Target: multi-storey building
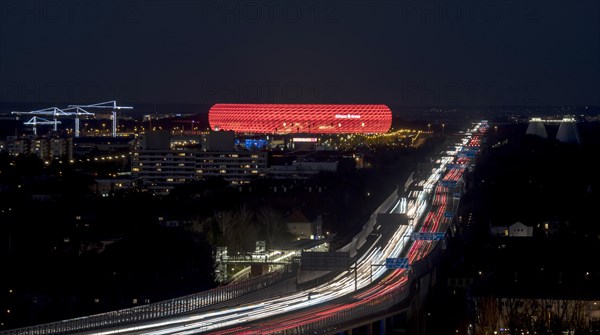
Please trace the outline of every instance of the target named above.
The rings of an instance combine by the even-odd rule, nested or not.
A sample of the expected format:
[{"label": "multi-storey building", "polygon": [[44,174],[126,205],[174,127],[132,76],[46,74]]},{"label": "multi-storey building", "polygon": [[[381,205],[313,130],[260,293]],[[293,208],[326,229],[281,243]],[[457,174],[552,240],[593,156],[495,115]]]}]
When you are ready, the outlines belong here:
[{"label": "multi-storey building", "polygon": [[[166,194],[177,185],[210,177],[219,176],[233,184],[243,184],[263,174],[267,166],[267,152],[247,151],[233,151],[233,137],[231,141],[231,150],[212,151],[194,147],[172,147],[165,141],[170,141],[169,137],[164,134],[150,134],[150,136],[142,140],[140,147],[133,152],[132,159],[132,176],[142,182],[152,193]],[[223,149],[223,145],[218,148]]]},{"label": "multi-storey building", "polygon": [[5,141],[0,142],[0,150],[5,150],[10,154],[14,155],[25,154],[34,154],[44,160],[51,160],[55,158],[63,158],[71,160],[73,156],[73,143],[72,138],[57,137],[45,138],[35,138],[30,136],[24,137],[8,136]]},{"label": "multi-storey building", "polygon": [[132,161],[132,175],[134,178],[141,179],[144,185],[153,192],[158,193],[164,193],[178,185],[183,183],[192,181],[197,179],[195,171],[196,169],[196,160],[193,152],[189,150],[183,150],[179,151],[171,150],[161,150],[141,149],[133,152]]},{"label": "multi-storey building", "polygon": [[267,152],[232,151],[224,152],[218,152],[204,151],[200,149],[185,149],[181,150],[136,150],[132,157],[132,177],[141,179],[148,189],[155,193],[167,193],[177,185],[192,181],[216,176],[220,176],[233,184],[243,184],[263,174],[267,166]]},{"label": "multi-storey building", "polygon": [[267,167],[267,152],[247,151],[198,151],[195,153],[196,161],[196,172],[199,177],[220,176],[234,184],[246,183],[250,180],[260,175],[264,174],[264,171]]}]

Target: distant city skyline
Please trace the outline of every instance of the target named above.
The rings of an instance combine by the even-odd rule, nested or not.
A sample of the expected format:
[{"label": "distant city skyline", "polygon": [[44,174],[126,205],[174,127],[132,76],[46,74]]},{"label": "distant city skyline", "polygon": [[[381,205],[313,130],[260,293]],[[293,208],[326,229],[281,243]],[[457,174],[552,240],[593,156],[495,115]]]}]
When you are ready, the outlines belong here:
[{"label": "distant city skyline", "polygon": [[317,2],[239,1],[215,2],[167,1],[137,2],[133,1],[51,2],[41,1],[5,2],[0,10],[0,102],[63,102],[85,103],[116,99],[133,103],[177,103],[210,104],[222,102],[276,103],[378,103],[396,106],[474,105],[600,105],[600,3],[592,1],[480,1],[404,1],[394,2],[378,1],[321,1]]}]

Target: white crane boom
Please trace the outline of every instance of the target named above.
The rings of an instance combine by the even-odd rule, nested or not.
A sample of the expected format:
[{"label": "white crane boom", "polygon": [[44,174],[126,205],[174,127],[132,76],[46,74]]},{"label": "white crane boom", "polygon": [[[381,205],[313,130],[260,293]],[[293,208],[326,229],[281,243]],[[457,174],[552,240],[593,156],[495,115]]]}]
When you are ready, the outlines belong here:
[{"label": "white crane boom", "polygon": [[58,115],[59,116],[65,116],[70,115],[62,110],[62,109],[55,107],[51,107],[43,109],[27,112],[12,112],[12,114],[22,115],[26,114],[35,115],[52,115],[54,120],[54,131],[57,131],[57,124],[61,123],[57,120]]},{"label": "white crane boom", "polygon": [[55,120],[51,121],[40,117],[34,116],[29,120],[23,123],[26,125],[30,125],[33,127],[33,131],[36,136],[37,134],[37,125],[47,125],[52,124],[56,129],[56,125],[62,123],[59,121]]},{"label": "white crane boom", "polygon": [[[57,131],[57,125],[62,122],[57,121],[57,117],[62,116],[75,116],[75,137],[79,137],[79,115],[85,115],[89,116],[94,114],[87,111],[82,108],[78,107],[72,107],[61,109],[57,107],[48,108],[26,112],[13,111],[12,114],[21,115],[27,115],[25,114],[34,115],[52,115],[54,118],[54,131]],[[69,110],[75,110],[71,112],[66,112]]]},{"label": "white crane boom", "polygon": [[63,116],[75,116],[75,137],[79,137],[79,122],[80,116],[91,116],[96,114],[87,111],[83,108],[107,108],[112,109],[112,136],[116,138],[117,120],[116,110],[125,109],[134,109],[130,106],[118,106],[115,100],[110,101],[93,104],[83,105],[69,105],[67,108],[61,109],[57,107],[51,107],[27,112],[13,111],[12,114],[21,115],[49,115],[53,116],[53,121],[40,118],[38,118],[45,121],[38,121],[36,117],[28,121],[24,124],[34,125],[34,134],[38,134],[35,125],[40,124],[54,124],[54,131],[57,131],[57,125],[61,123],[56,117]]},{"label": "white crane boom", "polygon": [[73,107],[94,108],[107,108],[112,109],[112,136],[116,138],[117,126],[117,114],[116,110],[125,109],[134,109],[130,106],[118,106],[116,100],[111,101],[103,102],[94,104],[82,105],[69,105],[69,107]]}]

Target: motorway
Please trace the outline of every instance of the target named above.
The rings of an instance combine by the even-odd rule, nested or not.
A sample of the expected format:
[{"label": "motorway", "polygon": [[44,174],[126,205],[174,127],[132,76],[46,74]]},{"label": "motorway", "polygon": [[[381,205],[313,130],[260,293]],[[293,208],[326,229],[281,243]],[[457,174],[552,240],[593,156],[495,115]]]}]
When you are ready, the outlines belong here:
[{"label": "motorway", "polygon": [[[388,270],[383,265],[388,257],[407,257],[411,265],[428,254],[437,242],[421,240],[411,241],[411,234],[416,231],[423,232],[432,232],[445,231],[453,218],[446,216],[452,196],[447,187],[438,184],[439,180],[457,181],[461,178],[465,168],[459,165],[451,165],[459,159],[458,155],[463,146],[478,147],[480,143],[480,136],[470,136],[479,131],[479,124],[465,135],[462,142],[455,146],[439,159],[438,164],[428,177],[416,182],[420,191],[412,190],[407,200],[399,199],[385,212],[398,212],[405,208],[409,224],[394,227],[395,231],[385,231],[385,227],[376,224],[370,243],[357,259],[356,275],[353,269],[343,272],[329,282],[310,289],[230,308],[194,314],[102,331],[89,332],[88,334],[190,334],[205,332],[217,334],[242,334],[275,333],[300,327],[304,324],[314,323],[346,310],[377,301],[391,292],[405,287],[408,281],[408,269]],[[469,159],[460,156],[461,164],[469,163]]]},{"label": "motorway", "polygon": [[241,299],[232,301],[230,307],[210,310],[203,310],[167,318],[164,317],[132,324],[85,332],[84,334],[194,334],[198,333],[235,334],[284,333],[288,331],[303,332],[308,325],[315,325],[312,329],[327,330],[333,318],[343,315],[347,318],[355,318],[354,311],[361,310],[363,314],[381,311],[384,301],[390,302],[389,297],[403,290],[407,290],[410,269],[386,269],[384,265],[387,258],[407,257],[411,265],[428,255],[438,242],[425,240],[411,240],[413,232],[445,232],[453,219],[456,196],[452,189],[459,185],[466,167],[473,164],[474,155],[481,143],[481,135],[487,128],[487,123],[478,123],[462,135],[460,141],[451,145],[440,157],[432,170],[414,183],[406,198],[390,198],[392,205],[383,205],[371,217],[371,223],[378,213],[401,213],[407,216],[408,224],[388,225],[376,224],[369,226],[369,231],[363,231],[368,237],[357,253],[355,266],[351,270],[342,272],[328,282],[309,289],[247,302]]}]

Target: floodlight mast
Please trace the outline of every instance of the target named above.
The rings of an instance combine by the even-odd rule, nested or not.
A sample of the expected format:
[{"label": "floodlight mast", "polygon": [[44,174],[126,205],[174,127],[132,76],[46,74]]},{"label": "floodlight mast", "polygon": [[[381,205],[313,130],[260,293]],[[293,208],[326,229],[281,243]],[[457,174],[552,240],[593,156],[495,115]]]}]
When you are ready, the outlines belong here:
[{"label": "floodlight mast", "polygon": [[112,136],[115,137],[117,136],[117,110],[124,109],[134,109],[130,106],[118,106],[115,100],[112,101],[110,101],[93,104],[85,105],[69,105],[69,107],[93,108],[108,108],[112,109]]}]

